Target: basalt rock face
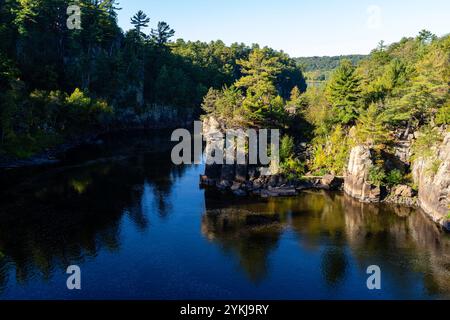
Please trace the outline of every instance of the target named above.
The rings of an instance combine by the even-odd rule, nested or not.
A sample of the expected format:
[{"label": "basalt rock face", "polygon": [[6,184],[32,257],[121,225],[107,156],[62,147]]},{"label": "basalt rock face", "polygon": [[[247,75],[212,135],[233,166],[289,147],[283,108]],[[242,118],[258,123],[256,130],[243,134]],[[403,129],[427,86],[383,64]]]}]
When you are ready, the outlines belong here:
[{"label": "basalt rock face", "polygon": [[[206,155],[216,160],[222,159],[222,164],[206,164],[205,169],[205,173],[200,178],[200,185],[207,187],[215,187],[221,191],[229,191],[237,196],[255,195],[263,197],[284,197],[297,195],[299,190],[310,189],[341,190],[342,180],[332,175],[327,175],[320,179],[316,179],[309,181],[305,181],[297,179],[289,180],[282,174],[264,175],[264,167],[256,164],[248,164],[248,155],[245,156],[246,164],[226,164],[226,154],[215,155],[214,150],[222,149],[224,143],[224,136],[226,129],[222,123],[213,117],[208,117],[203,120],[203,135],[206,142]],[[233,142],[231,149],[236,154],[236,146]]]},{"label": "basalt rock face", "polygon": [[364,146],[356,146],[351,151],[348,165],[344,181],[344,189],[345,193],[363,202],[380,202],[380,188],[372,185],[368,181],[369,170],[373,165],[370,149]]},{"label": "basalt rock face", "polygon": [[[225,154],[223,159],[223,164],[206,164],[205,171],[205,176],[203,179],[207,185],[214,185],[213,180],[219,183],[223,181],[234,182],[232,181],[245,182],[249,179],[249,175],[256,176],[257,167],[246,164],[226,164]],[[203,136],[207,143],[205,153],[213,157],[213,150],[221,149],[221,146],[225,145],[224,137],[226,129],[219,121],[213,117],[208,117],[203,120]]]},{"label": "basalt rock face", "polygon": [[162,129],[182,127],[190,126],[195,118],[195,113],[194,109],[189,107],[183,108],[167,105],[151,104],[147,104],[142,112],[138,113],[131,107],[123,108],[116,110],[117,123],[115,124],[117,127],[137,129]]},{"label": "basalt rock face", "polygon": [[450,133],[447,133],[442,144],[436,150],[436,155],[428,158],[418,158],[413,162],[412,171],[414,180],[418,188],[418,198],[420,207],[436,222],[442,225],[448,230],[450,230],[450,222],[448,218],[450,211]]}]

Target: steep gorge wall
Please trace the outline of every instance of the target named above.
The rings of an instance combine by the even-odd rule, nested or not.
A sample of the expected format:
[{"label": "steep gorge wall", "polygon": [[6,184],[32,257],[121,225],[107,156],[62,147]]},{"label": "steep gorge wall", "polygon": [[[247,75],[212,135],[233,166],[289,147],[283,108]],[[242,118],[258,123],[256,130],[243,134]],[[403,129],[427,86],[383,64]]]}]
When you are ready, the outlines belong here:
[{"label": "steep gorge wall", "polygon": [[195,108],[188,107],[184,108],[167,105],[152,104],[148,104],[142,112],[138,113],[137,114],[133,108],[125,108],[116,110],[118,124],[125,127],[133,128],[160,129],[182,127],[187,128],[192,126],[196,116]]},{"label": "steep gorge wall", "polygon": [[413,163],[412,168],[413,178],[418,187],[418,198],[421,208],[436,222],[443,225],[450,230],[450,221],[449,217],[450,209],[450,132],[447,132],[441,145],[436,148],[435,156],[425,158],[423,157],[416,159]]},{"label": "steep gorge wall", "polygon": [[[446,133],[445,137],[442,143],[433,150],[435,155],[430,157],[419,157],[412,162],[412,171],[414,182],[418,187],[418,204],[432,220],[450,230],[450,133]],[[368,180],[369,170],[373,165],[370,149],[364,146],[355,146],[351,151],[344,181],[344,190],[346,194],[363,202],[376,202],[380,201],[380,188],[372,185]]]}]

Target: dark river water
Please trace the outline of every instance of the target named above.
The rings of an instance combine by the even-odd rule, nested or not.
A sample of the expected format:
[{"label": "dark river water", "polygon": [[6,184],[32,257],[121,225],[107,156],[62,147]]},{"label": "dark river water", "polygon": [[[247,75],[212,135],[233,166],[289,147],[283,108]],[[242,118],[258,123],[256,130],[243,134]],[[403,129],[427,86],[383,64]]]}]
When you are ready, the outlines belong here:
[{"label": "dark river water", "polygon": [[[170,160],[169,133],[146,132],[128,136],[117,135],[107,139],[101,145],[81,148],[69,154],[63,163],[45,168],[2,171],[0,183],[0,299],[322,299],[354,298],[359,299],[437,299],[450,297],[450,237],[431,222],[419,210],[394,206],[361,204],[339,193],[305,192],[294,198],[254,199],[241,200],[198,188],[199,176],[203,171],[203,165],[174,166]],[[68,290],[66,269],[70,264],[81,267],[81,290]],[[371,265],[379,265],[381,272],[381,290],[368,290],[366,268]]]}]

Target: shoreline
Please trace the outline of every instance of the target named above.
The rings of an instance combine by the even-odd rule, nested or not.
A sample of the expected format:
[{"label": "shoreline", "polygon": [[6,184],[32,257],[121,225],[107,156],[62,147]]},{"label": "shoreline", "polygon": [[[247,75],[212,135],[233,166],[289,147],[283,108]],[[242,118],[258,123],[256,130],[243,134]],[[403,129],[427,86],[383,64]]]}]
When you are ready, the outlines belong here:
[{"label": "shoreline", "polygon": [[[257,183],[255,188],[255,180],[237,181],[232,181],[224,180],[218,181],[214,179],[210,179],[204,175],[200,175],[200,179],[199,184],[201,188],[208,189],[234,196],[233,197],[247,199],[253,197],[260,199],[283,197],[296,197],[301,193],[307,191],[317,191],[340,192],[353,199],[358,201],[362,204],[370,203],[371,204],[380,204],[393,205],[416,209],[421,211],[430,221],[434,223],[446,233],[450,233],[450,228],[448,223],[443,223],[434,219],[426,210],[422,208],[417,194],[411,197],[398,196],[388,193],[375,202],[362,201],[345,192],[344,187],[344,177],[337,177],[329,175],[322,177],[315,177],[309,181],[300,179],[292,182],[286,182],[279,178],[280,175],[270,176],[266,176],[264,183],[260,185]],[[274,182],[277,178],[279,182]]]}]

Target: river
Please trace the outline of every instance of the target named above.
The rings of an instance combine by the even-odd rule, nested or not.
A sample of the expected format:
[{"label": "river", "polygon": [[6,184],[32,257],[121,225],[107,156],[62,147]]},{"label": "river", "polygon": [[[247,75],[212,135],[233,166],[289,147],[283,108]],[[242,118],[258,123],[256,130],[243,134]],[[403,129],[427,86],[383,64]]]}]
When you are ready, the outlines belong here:
[{"label": "river", "polygon": [[[362,204],[338,192],[309,191],[292,198],[261,199],[257,198],[238,199],[200,188],[198,182],[204,169],[202,165],[174,166],[170,160],[169,132],[142,132],[133,134],[117,134],[103,140],[103,144],[75,149],[59,164],[37,169],[21,169],[0,172],[0,299],[347,299],[437,299],[450,297],[450,236],[444,233],[419,210],[400,206]],[[66,268],[70,265],[78,265],[81,270],[81,290],[68,290]],[[381,290],[368,290],[366,269],[369,265],[378,265],[381,271]]]}]

